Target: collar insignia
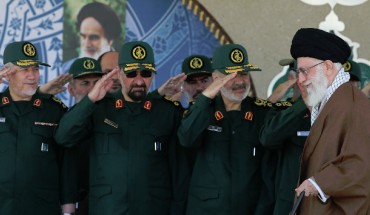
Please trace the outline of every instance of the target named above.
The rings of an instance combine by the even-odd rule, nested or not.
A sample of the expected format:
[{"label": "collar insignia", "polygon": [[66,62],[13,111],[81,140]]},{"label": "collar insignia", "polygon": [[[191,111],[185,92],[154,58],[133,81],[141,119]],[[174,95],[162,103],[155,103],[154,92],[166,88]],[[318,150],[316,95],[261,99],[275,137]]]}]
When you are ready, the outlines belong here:
[{"label": "collar insignia", "polygon": [[41,103],[41,100],[39,99],[35,99],[33,105],[39,107],[40,107]]},{"label": "collar insignia", "polygon": [[220,111],[216,111],[215,113],[215,117],[217,120],[221,120],[224,116],[223,115]]},{"label": "collar insignia", "polygon": [[4,105],[9,103],[9,101],[8,97],[3,97],[2,100],[2,104],[4,104]]},{"label": "collar insignia", "polygon": [[149,110],[151,110],[152,104],[150,101],[146,101],[144,104],[144,109]]},{"label": "collar insignia", "polygon": [[119,100],[116,100],[115,104],[115,108],[118,109],[123,108],[123,103],[122,99],[117,99]]},{"label": "collar insignia", "polygon": [[249,111],[247,112],[246,113],[244,118],[249,121],[252,121],[253,119],[253,113]]}]

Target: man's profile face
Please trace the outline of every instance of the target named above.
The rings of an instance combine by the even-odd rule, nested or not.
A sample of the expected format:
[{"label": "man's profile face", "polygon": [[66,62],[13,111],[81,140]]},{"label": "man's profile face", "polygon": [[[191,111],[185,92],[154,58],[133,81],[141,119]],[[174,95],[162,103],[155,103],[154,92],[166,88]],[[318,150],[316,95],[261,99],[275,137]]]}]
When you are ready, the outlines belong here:
[{"label": "man's profile face", "polygon": [[80,57],[88,57],[96,59],[102,54],[107,51],[111,50],[111,46],[113,41],[108,41],[108,40],[105,35],[103,26],[95,19],[91,17],[87,17],[81,22],[80,31],[80,44],[81,48],[80,53]]},{"label": "man's profile face", "polygon": [[[101,59],[101,64],[102,72],[106,74],[110,72],[117,66],[118,66],[118,59],[119,53],[114,51],[104,54],[103,57]],[[118,91],[121,89],[121,85],[118,79],[118,77],[114,77],[113,80],[113,85],[111,89],[110,88],[109,93],[113,93]]]},{"label": "man's profile face", "polygon": [[37,89],[39,81],[39,67],[37,66],[32,66],[25,68],[13,65],[11,69],[16,71],[8,76],[7,77],[10,91],[13,98],[13,100],[27,100],[32,98],[32,97],[35,93]]},{"label": "man's profile face", "polygon": [[212,83],[212,79],[211,75],[205,74],[200,74],[198,75],[194,75],[188,76],[185,82],[184,83],[184,90],[186,97],[189,103],[190,102],[195,101],[202,92]]},{"label": "man's profile face", "polygon": [[83,96],[84,97],[91,91],[95,84],[101,77],[100,75],[92,74],[91,75],[87,75],[82,77],[73,79],[69,85],[68,86],[68,90],[71,95],[75,98],[76,103],[77,103],[82,100]]},{"label": "man's profile face", "polygon": [[154,77],[154,75],[151,71],[143,70],[138,70],[125,74],[124,72],[120,71],[120,80],[123,88],[122,90],[123,94],[128,101],[130,101],[139,102],[144,100],[146,96],[149,91],[150,86]]}]

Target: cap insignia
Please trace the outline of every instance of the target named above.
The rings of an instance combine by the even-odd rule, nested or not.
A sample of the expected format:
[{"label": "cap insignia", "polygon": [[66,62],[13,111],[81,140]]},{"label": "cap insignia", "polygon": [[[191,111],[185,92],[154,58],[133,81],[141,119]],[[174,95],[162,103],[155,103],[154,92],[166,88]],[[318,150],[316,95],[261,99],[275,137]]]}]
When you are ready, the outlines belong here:
[{"label": "cap insignia", "polygon": [[199,58],[195,57],[196,58],[192,58],[189,63],[190,68],[193,69],[200,69],[203,65],[203,60]]},{"label": "cap insignia", "polygon": [[36,48],[30,43],[25,43],[23,46],[23,52],[26,56],[33,57],[36,55]]},{"label": "cap insignia", "polygon": [[134,59],[139,60],[143,60],[146,56],[147,53],[146,52],[145,48],[139,45],[139,46],[134,47],[132,51],[132,55]]},{"label": "cap insignia", "polygon": [[89,60],[85,60],[83,63],[83,67],[86,69],[94,69],[95,67],[95,65],[93,61]]},{"label": "cap insignia", "polygon": [[215,113],[215,117],[217,120],[221,120],[224,116],[223,115],[220,111],[216,111]]},{"label": "cap insignia", "polygon": [[150,101],[146,101],[144,104],[144,109],[149,110],[151,110],[152,104]]},{"label": "cap insignia", "polygon": [[349,72],[351,70],[351,66],[352,66],[350,62],[349,61],[345,61],[347,62],[343,64],[343,67],[346,72]]},{"label": "cap insignia", "polygon": [[244,57],[243,52],[239,49],[235,49],[231,51],[230,57],[231,61],[235,63],[242,63],[244,59]]},{"label": "cap insignia", "polygon": [[253,120],[253,113],[249,111],[247,113],[246,111],[245,118],[246,120],[251,121]]}]

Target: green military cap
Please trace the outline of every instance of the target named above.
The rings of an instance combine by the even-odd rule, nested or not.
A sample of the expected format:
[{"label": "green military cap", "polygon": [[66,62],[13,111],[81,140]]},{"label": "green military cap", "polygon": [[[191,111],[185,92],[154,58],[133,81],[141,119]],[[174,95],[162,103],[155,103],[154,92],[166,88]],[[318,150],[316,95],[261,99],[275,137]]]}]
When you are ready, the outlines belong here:
[{"label": "green military cap", "polygon": [[148,70],[153,72],[156,73],[156,70],[154,60],[154,53],[152,48],[148,43],[140,41],[134,41],[132,42],[128,42],[122,45],[122,47],[119,53],[119,65],[122,70],[126,73],[128,73],[137,70]]},{"label": "green military cap", "polygon": [[200,55],[192,55],[186,58],[185,58],[182,64],[182,72],[189,76],[189,75],[204,74],[211,75],[212,73],[211,59],[206,56]]},{"label": "green military cap", "polygon": [[283,59],[279,61],[279,65],[284,66],[289,66],[289,70],[291,70],[296,71],[297,69],[297,64],[296,60],[295,60],[291,58],[292,59]]},{"label": "green military cap", "polygon": [[77,78],[92,74],[103,76],[104,74],[101,70],[101,68],[100,63],[96,60],[92,58],[86,57],[82,57],[84,58],[79,58],[74,61],[71,66],[68,73],[73,75],[73,78]]},{"label": "green military cap", "polygon": [[248,62],[248,57],[247,52],[243,46],[236,44],[226,44],[228,45],[223,45],[216,49],[213,56],[212,61],[213,70],[217,70],[225,74],[236,73],[234,72],[255,71],[262,71],[258,67],[254,66]]},{"label": "green military cap", "polygon": [[355,81],[360,81],[361,79],[361,71],[360,67],[357,62],[355,62],[351,60],[346,60],[348,61],[343,64],[344,71],[345,70],[347,73],[348,71],[350,75],[356,79],[358,79]]},{"label": "green military cap", "polygon": [[36,48],[32,43],[25,41],[21,41],[19,42],[15,42],[9,43],[6,47],[4,51],[3,61],[3,65],[10,62],[20,67],[25,68],[35,65],[41,65],[50,67],[50,65],[46,63],[40,62],[38,56]]}]

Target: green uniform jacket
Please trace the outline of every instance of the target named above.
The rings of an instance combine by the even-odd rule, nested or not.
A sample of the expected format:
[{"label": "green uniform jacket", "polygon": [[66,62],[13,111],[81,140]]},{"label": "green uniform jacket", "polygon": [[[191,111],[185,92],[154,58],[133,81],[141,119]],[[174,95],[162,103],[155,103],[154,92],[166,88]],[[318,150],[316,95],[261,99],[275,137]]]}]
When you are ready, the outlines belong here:
[{"label": "green uniform jacket", "polygon": [[5,215],[56,215],[60,214],[60,204],[69,203],[74,203],[76,199],[73,193],[67,193],[63,191],[70,191],[67,181],[62,183],[61,178],[68,178],[72,172],[68,172],[68,167],[63,163],[68,163],[63,159],[64,153],[64,149],[57,145],[53,137],[54,131],[66,108],[58,99],[50,95],[41,94],[37,92],[29,102],[24,102],[23,108],[19,111],[15,103],[12,100],[8,88],[0,96],[0,192],[0,214]]},{"label": "green uniform jacket", "polygon": [[176,135],[176,131],[181,118],[181,110],[172,103],[150,93],[143,102],[139,103],[126,102],[121,92],[114,94],[109,94],[102,100],[96,103],[92,103],[87,96],[71,109],[62,119],[56,132],[56,139],[59,144],[68,145],[70,141],[75,144],[88,136],[93,136],[94,140],[90,147],[89,206],[89,214],[120,215],[126,214],[135,215],[150,215],[182,214],[186,198],[189,176],[186,157],[183,148],[179,146]]},{"label": "green uniform jacket", "polygon": [[187,209],[187,214],[192,215],[232,215],[263,214],[257,212],[262,184],[261,168],[264,151],[259,141],[258,136],[260,128],[264,121],[265,114],[269,110],[267,102],[259,99],[253,99],[248,97],[241,103],[241,111],[234,111],[226,112],[221,96],[218,96],[212,100],[201,94],[195,103],[190,109],[183,119],[179,128],[178,133],[180,144],[187,147],[198,147],[197,156],[190,184]]},{"label": "green uniform jacket", "polygon": [[300,100],[288,109],[279,111],[271,111],[266,118],[266,122],[262,129],[261,128],[260,138],[262,145],[269,149],[273,149],[277,154],[275,184],[275,198],[274,215],[288,215],[294,205],[295,189],[297,186],[299,176],[300,164],[300,159],[307,136],[310,129],[310,113],[303,101],[304,100]]}]

